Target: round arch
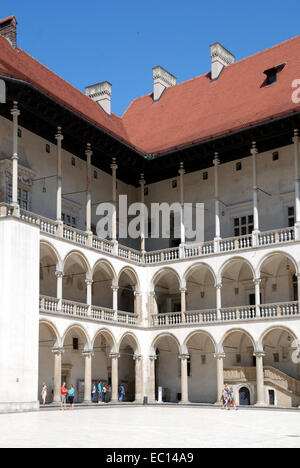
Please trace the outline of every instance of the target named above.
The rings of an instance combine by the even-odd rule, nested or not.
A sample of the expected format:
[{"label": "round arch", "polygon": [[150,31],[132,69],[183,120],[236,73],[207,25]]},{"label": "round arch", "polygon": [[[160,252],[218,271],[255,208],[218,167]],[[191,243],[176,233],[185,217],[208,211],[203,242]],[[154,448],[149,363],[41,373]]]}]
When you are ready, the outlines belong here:
[{"label": "round arch", "polygon": [[118,283],[119,285],[121,276],[125,273],[131,280],[136,286],[136,292],[140,292],[140,281],[137,273],[133,268],[129,266],[124,266],[120,271],[117,278],[117,285]]},{"label": "round arch", "polygon": [[73,250],[69,252],[68,252],[65,257],[63,261],[63,270],[65,270],[65,267],[68,260],[72,257],[78,258],[81,260],[80,265],[82,266],[84,265],[86,269],[88,279],[92,279],[92,275],[91,270],[89,263],[87,259],[83,253],[77,250]]},{"label": "round arch", "polygon": [[293,331],[288,327],[284,325],[275,325],[267,328],[260,336],[258,342],[263,348],[263,342],[268,335],[274,331],[278,331],[281,330],[282,332],[286,332],[289,334],[296,340],[298,339],[294,331]]},{"label": "round arch", "polygon": [[258,279],[261,275],[261,271],[262,267],[265,262],[266,261],[274,257],[280,256],[288,258],[292,263],[294,266],[297,275],[299,273],[299,269],[296,261],[293,256],[286,252],[278,251],[274,251],[276,252],[272,252],[265,255],[259,262],[256,269],[256,277],[258,277]]},{"label": "round arch", "polygon": [[107,272],[108,270],[111,274],[113,281],[114,285],[118,283],[118,279],[117,275],[113,266],[108,260],[104,259],[99,259],[101,260],[97,260],[93,267],[91,271],[92,278],[93,278],[96,271],[97,271],[98,267],[101,268],[102,266],[102,265],[107,268]]},{"label": "round arch", "polygon": [[123,341],[127,338],[129,344],[132,348],[134,352],[134,354],[139,355],[141,354],[141,350],[139,342],[136,336],[131,332],[125,332],[120,339],[117,348],[119,353]]},{"label": "round arch", "polygon": [[201,334],[206,337],[212,342],[214,349],[215,352],[217,352],[217,344],[213,336],[208,332],[204,330],[197,330],[192,332],[186,337],[182,346],[182,350],[183,354],[188,354],[188,344],[190,340],[196,336]]},{"label": "round arch", "polygon": [[60,255],[55,247],[49,242],[45,240],[41,240],[40,243],[40,249],[43,247],[45,247],[49,249],[52,253],[55,258],[56,258],[58,267],[62,268],[63,263]]},{"label": "round arch", "polygon": [[160,339],[165,338],[169,338],[173,340],[174,340],[177,345],[179,354],[181,354],[181,346],[179,341],[176,336],[171,333],[163,332],[165,333],[161,333],[154,338],[150,347],[150,356],[155,356],[156,353],[155,348],[155,347],[160,340]]},{"label": "round arch", "polygon": [[183,276],[183,282],[186,283],[188,279],[188,277],[194,273],[197,269],[202,267],[207,269],[212,275],[215,283],[217,282],[217,277],[212,267],[206,263],[204,262],[199,262],[195,264],[194,264],[188,268],[185,272]]},{"label": "round arch", "polygon": [[79,332],[83,335],[86,340],[86,342],[84,346],[84,348],[89,349],[91,349],[91,343],[87,330],[80,324],[73,324],[69,326],[65,331],[62,338],[62,343],[63,347],[65,344],[65,340],[68,334],[73,330],[79,330]]},{"label": "round arch", "polygon": [[50,321],[45,319],[41,319],[40,321],[39,319],[39,326],[42,325],[44,325],[51,329],[51,330],[54,334],[56,339],[57,344],[60,345],[62,341],[59,333],[55,325]]},{"label": "round arch", "polygon": [[111,352],[117,352],[118,347],[117,344],[116,340],[114,336],[111,332],[111,331],[105,328],[104,328],[97,331],[94,336],[91,343],[91,349],[93,349],[95,344],[96,339],[101,335],[105,337],[106,341],[111,345]]},{"label": "round arch", "polygon": [[182,284],[181,278],[176,270],[170,267],[163,267],[154,274],[152,278],[150,283],[151,289],[153,292],[155,289],[156,283],[168,273],[173,274],[175,275],[178,281],[179,287],[180,288]]},{"label": "round arch", "polygon": [[253,277],[254,280],[255,278],[255,269],[249,260],[241,256],[235,256],[231,258],[226,260],[221,266],[217,274],[217,282],[221,282],[222,280],[222,276],[226,268],[230,266],[239,261],[245,263],[250,269],[252,273]]},{"label": "round arch", "polygon": [[253,346],[253,349],[256,350],[256,344],[254,339],[252,335],[246,330],[242,328],[234,328],[225,332],[225,333],[219,343],[218,347],[220,352],[222,352],[224,351],[223,347],[226,340],[227,339],[233,334],[236,333],[240,333],[247,336],[251,342]]}]

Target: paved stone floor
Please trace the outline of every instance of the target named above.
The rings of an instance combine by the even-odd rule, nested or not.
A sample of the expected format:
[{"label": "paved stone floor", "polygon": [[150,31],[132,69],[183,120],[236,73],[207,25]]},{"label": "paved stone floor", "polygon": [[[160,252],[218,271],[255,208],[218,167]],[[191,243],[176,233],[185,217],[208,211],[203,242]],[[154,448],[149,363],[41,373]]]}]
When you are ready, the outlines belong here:
[{"label": "paved stone floor", "polygon": [[300,411],[276,411],[252,410],[226,411],[218,408],[172,407],[108,407],[89,409],[77,409],[73,412],[45,411],[30,413],[8,414],[0,414],[0,448],[9,447],[70,447],[77,448],[81,447],[128,448],[171,448],[234,447],[300,447]]}]

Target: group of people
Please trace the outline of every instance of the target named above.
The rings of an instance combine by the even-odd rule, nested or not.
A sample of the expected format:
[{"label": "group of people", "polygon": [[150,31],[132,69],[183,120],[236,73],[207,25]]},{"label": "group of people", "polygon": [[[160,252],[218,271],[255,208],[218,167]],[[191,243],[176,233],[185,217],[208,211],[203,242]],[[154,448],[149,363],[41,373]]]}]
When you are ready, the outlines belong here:
[{"label": "group of people", "polygon": [[222,398],[223,396],[223,408],[226,408],[226,410],[230,410],[230,406],[233,406],[236,411],[237,409],[237,408],[234,396],[233,388],[228,386],[226,383],[223,390]]},{"label": "group of people", "polygon": [[92,384],[92,390],[91,399],[92,403],[97,403],[98,401],[98,404],[104,403],[108,403],[110,401],[111,397],[111,385],[103,382],[99,381],[97,386],[96,388],[96,384]]}]

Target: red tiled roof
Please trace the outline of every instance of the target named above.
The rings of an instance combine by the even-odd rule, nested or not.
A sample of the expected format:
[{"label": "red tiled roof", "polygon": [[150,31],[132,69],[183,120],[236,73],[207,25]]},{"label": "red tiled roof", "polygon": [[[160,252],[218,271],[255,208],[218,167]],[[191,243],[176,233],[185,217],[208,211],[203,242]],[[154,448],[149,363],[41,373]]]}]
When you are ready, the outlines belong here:
[{"label": "red tiled roof", "polygon": [[[300,105],[291,101],[292,90],[291,84],[296,79],[300,79],[300,35],[269,49],[235,63],[225,68],[217,81],[212,82],[209,73],[179,84],[166,90],[158,102],[153,103],[152,93],[134,100],[121,118],[113,114],[110,119],[99,105],[37,61],[21,49],[14,50],[6,39],[0,36],[0,75],[11,77],[26,81],[72,110],[119,139],[124,141],[144,153],[161,153],[236,131],[262,122],[300,110]],[[279,73],[277,83],[267,87],[261,87],[265,79],[264,71],[283,63],[287,66]]]},{"label": "red tiled roof", "polygon": [[[158,102],[153,103],[152,94],[137,99],[132,103],[124,114],[123,119],[130,141],[148,153],[154,153],[165,152],[174,148],[187,145],[241,129],[300,109],[300,105],[292,102],[292,82],[296,79],[300,79],[300,35],[276,46],[237,62],[225,68],[217,81],[211,82],[210,73],[179,84],[166,90]],[[286,61],[284,69],[279,73],[277,83],[266,87],[261,87],[266,77],[263,72]]]}]

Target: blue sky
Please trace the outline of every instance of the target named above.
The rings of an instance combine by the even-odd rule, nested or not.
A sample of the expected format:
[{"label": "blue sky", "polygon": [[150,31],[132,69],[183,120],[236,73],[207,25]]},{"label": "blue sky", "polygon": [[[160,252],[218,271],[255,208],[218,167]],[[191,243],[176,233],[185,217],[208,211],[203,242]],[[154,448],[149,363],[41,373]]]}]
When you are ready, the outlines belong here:
[{"label": "blue sky", "polygon": [[199,0],[108,0],[104,1],[54,0],[1,0],[0,17],[4,17],[14,14],[18,21],[18,45],[75,86],[82,90],[88,85],[107,80],[113,84],[112,93],[112,111],[118,115],[122,114],[134,98],[152,92],[152,66],[161,65],[177,77],[180,82],[210,71],[209,44],[219,41],[236,56],[237,60],[252,54],[300,34],[300,0],[253,0],[249,1],[233,0],[215,0],[210,2]]}]

